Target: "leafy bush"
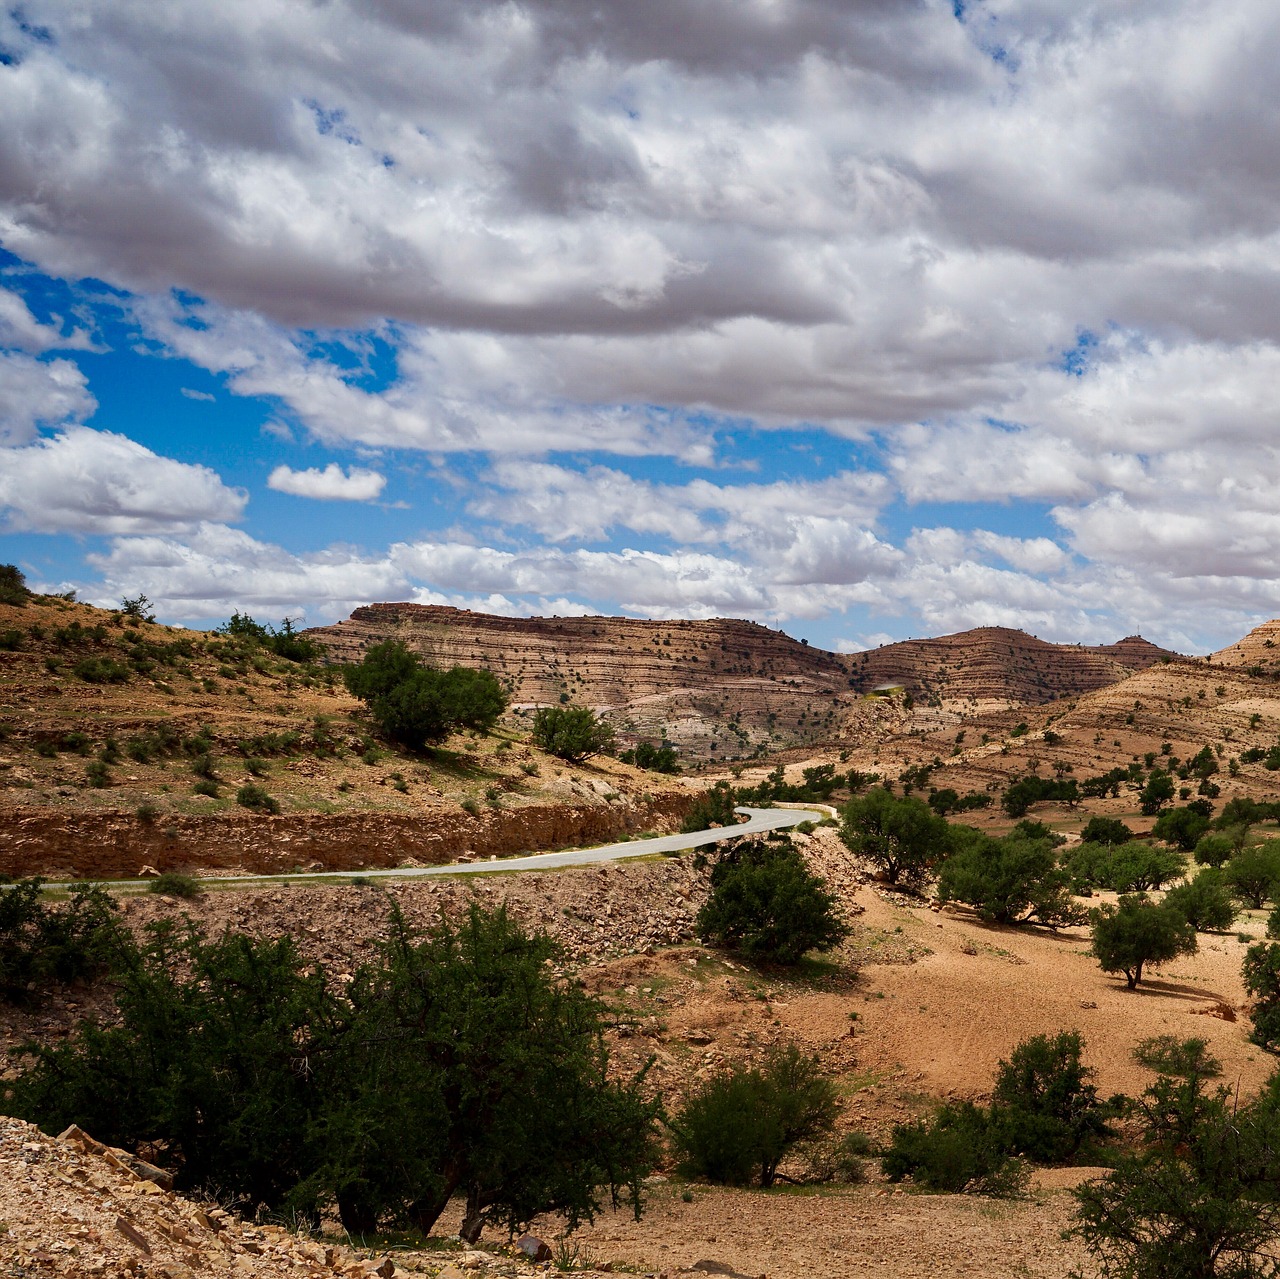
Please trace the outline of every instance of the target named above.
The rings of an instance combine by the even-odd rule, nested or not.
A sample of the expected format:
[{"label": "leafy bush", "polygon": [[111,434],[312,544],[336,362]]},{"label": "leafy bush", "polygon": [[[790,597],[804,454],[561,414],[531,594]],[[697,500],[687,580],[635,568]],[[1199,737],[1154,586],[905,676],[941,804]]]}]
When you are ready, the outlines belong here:
[{"label": "leafy bush", "polygon": [[1257,1001],[1252,1014],[1253,1030],[1250,1036],[1252,1041],[1272,1052],[1280,1052],[1280,945],[1272,943],[1257,943],[1250,947],[1243,962],[1242,972],[1245,988]]},{"label": "leafy bush", "polygon": [[1078,1220],[1071,1233],[1083,1240],[1101,1275],[1139,1279],[1257,1279],[1274,1274],[1274,1238],[1280,1227],[1280,1203],[1275,1194],[1276,1150],[1280,1143],[1280,1106],[1274,1085],[1251,1102],[1239,1103],[1233,1090],[1218,1084],[1211,1093],[1207,1087],[1220,1070],[1201,1040],[1176,1041],[1171,1038],[1144,1042],[1134,1056],[1159,1073],[1135,1106],[1135,1119],[1141,1130],[1139,1148],[1120,1154],[1111,1173],[1077,1188]]},{"label": "leafy bush", "polygon": [[1280,882],[1280,839],[1272,839],[1261,845],[1242,849],[1233,855],[1223,868],[1223,881],[1234,895],[1251,908],[1261,909],[1268,898],[1272,896]]},{"label": "leafy bush", "polygon": [[118,684],[128,682],[132,673],[126,664],[104,657],[86,657],[75,663],[72,669],[75,676],[89,683],[105,683]]},{"label": "leafy bush", "polygon": [[1160,814],[1153,827],[1153,834],[1156,838],[1172,844],[1184,852],[1191,852],[1209,829],[1210,821],[1209,817],[1189,807],[1172,808]]},{"label": "leafy bush", "polygon": [[1036,802],[1064,802],[1073,807],[1080,802],[1081,796],[1078,784],[1074,779],[1049,779],[1031,775],[1017,780],[1007,787],[1000,802],[1010,817],[1023,817]]},{"label": "leafy bush", "polygon": [[31,595],[25,584],[25,576],[17,566],[10,564],[0,565],[0,604],[25,607]]},{"label": "leafy bush", "polygon": [[211,779],[205,778],[200,778],[193,785],[192,790],[193,794],[215,798],[219,797],[220,791],[217,782]]},{"label": "leafy bush", "polygon": [[508,698],[492,673],[457,666],[446,672],[427,666],[400,641],[387,640],[369,649],[360,664],[346,668],[344,679],[351,694],[366,703],[381,733],[415,750],[446,737],[460,726],[489,731],[506,708]]},{"label": "leafy bush", "polygon": [[1123,893],[1143,891],[1158,888],[1168,881],[1182,874],[1184,869],[1183,857],[1170,850],[1159,849],[1139,839],[1116,845],[1081,843],[1062,857],[1062,865],[1070,877],[1073,890],[1079,892],[1101,888]]},{"label": "leafy bush", "polygon": [[1111,851],[1108,887],[1119,893],[1143,892],[1161,888],[1165,883],[1182,875],[1185,869],[1185,859],[1171,850],[1160,849],[1142,841],[1136,840],[1114,847]]},{"label": "leafy bush", "polygon": [[532,729],[532,738],[535,745],[551,754],[570,762],[580,762],[591,756],[611,750],[614,744],[614,730],[608,722],[596,716],[588,707],[566,705],[540,708],[535,714]]},{"label": "leafy bush", "polygon": [[677,774],[680,770],[677,751],[668,743],[654,744],[643,740],[632,749],[623,752],[618,756],[621,761],[646,770],[669,774]]},{"label": "leafy bush", "polygon": [[101,760],[94,760],[87,765],[85,770],[87,783],[91,788],[100,789],[110,788],[112,784],[112,778],[108,765]]},{"label": "leafy bush", "polygon": [[1206,867],[1194,879],[1169,889],[1164,898],[1164,905],[1179,912],[1196,931],[1225,931],[1232,926],[1238,913],[1219,870]]},{"label": "leafy bush", "polygon": [[16,651],[21,649],[24,639],[24,632],[17,629],[7,629],[0,632],[0,650],[9,651]]},{"label": "leafy bush", "polygon": [[1053,847],[1048,841],[1029,839],[1015,835],[1000,839],[977,832],[960,837],[961,847],[940,867],[938,882],[938,899],[961,901],[973,906],[982,918],[997,923],[1026,923],[1034,919],[1053,927],[1083,922],[1085,913],[1070,900],[1067,874],[1058,867]]},{"label": "leafy bush", "polygon": [[696,927],[701,938],[734,949],[746,956],[786,964],[796,964],[809,950],[826,950],[840,943],[849,931],[835,912],[836,900],[825,888],[822,880],[810,873],[798,851],[787,841],[752,841],[744,842],[726,853],[714,866],[711,877],[712,892],[697,915]]},{"label": "leafy bush", "polygon": [[1117,1102],[1101,1103],[1091,1080],[1093,1072],[1082,1064],[1083,1041],[1077,1032],[1062,1032],[1055,1036],[1036,1035],[1017,1046],[1008,1061],[1000,1061],[989,1109],[967,1102],[943,1105],[932,1118],[895,1127],[892,1143],[882,1159],[882,1169],[893,1182],[907,1175],[925,1189],[955,1193],[966,1191],[996,1195],[1020,1194],[1028,1173],[1018,1154],[1045,1162],[1069,1161],[1109,1134],[1108,1120],[1117,1113]]},{"label": "leafy bush", "polygon": [[1100,1102],[1092,1078],[1095,1072],[1082,1064],[1083,1040],[1078,1032],[1061,1032],[1054,1036],[1036,1035],[1017,1045],[1008,1061],[1000,1060],[992,1096],[992,1112],[1001,1127],[1009,1150],[1045,1163],[1061,1163],[1074,1159],[1083,1147],[1090,1146],[1110,1134],[1108,1120],[1117,1112],[1114,1104]]},{"label": "leafy bush", "polygon": [[236,793],[236,802],[240,805],[249,809],[270,814],[279,814],[280,806],[277,800],[267,792],[264,788],[253,783],[246,783],[239,788]]},{"label": "leafy bush", "polygon": [[932,868],[951,851],[952,844],[949,823],[933,813],[923,801],[910,797],[897,798],[885,788],[877,787],[847,803],[841,813],[841,838],[852,853],[866,859],[879,869],[888,883],[916,886],[923,882]]},{"label": "leafy bush", "polygon": [[895,1126],[890,1146],[881,1158],[882,1172],[894,1183],[909,1175],[920,1188],[943,1193],[971,1192],[1007,1198],[1021,1193],[1028,1177],[1025,1165],[1010,1155],[1004,1135],[988,1110],[967,1102],[944,1104],[933,1118]]},{"label": "leafy bush", "polygon": [[102,972],[109,966],[120,936],[113,917],[117,905],[102,888],[79,885],[66,905],[56,907],[42,899],[40,878],[25,879],[0,893],[0,998],[17,1004],[37,1000],[51,981],[65,982]]},{"label": "leafy bush", "polygon": [[1196,843],[1193,854],[1195,862],[1199,865],[1213,867],[1221,867],[1237,849],[1229,835],[1219,832],[1204,834]]},{"label": "leafy bush", "polygon": [[1141,895],[1121,896],[1116,906],[1105,906],[1090,912],[1093,926],[1092,952],[1105,972],[1124,972],[1129,989],[1134,989],[1141,982],[1144,967],[1149,964],[1158,965],[1186,953],[1197,951],[1196,931],[1176,909],[1163,905],[1158,905]]},{"label": "leafy bush", "polygon": [[24,1075],[6,1085],[5,1110],[55,1131],[73,1121],[115,1145],[157,1144],[168,1153],[181,1189],[216,1184],[240,1206],[293,1211],[314,1222],[331,1206],[353,1234],[368,1234],[382,1223],[428,1231],[455,1192],[467,1201],[462,1234],[473,1241],[487,1221],[517,1229],[542,1211],[563,1212],[571,1229],[600,1210],[602,1194],[640,1206],[641,1182],[652,1168],[656,1104],[641,1098],[638,1080],[612,1081],[602,1035],[602,1007],[577,986],[554,977],[551,942],[524,934],[504,913],[473,909],[465,922],[415,934],[394,911],[381,953],[340,989],[303,964],[290,938],[260,941],[229,933],[207,943],[193,931],[161,926],[121,972],[117,1024],[108,1029],[86,1025],[61,1045],[40,1049]]},{"label": "leafy bush", "polygon": [[167,870],[149,882],[148,891],[153,894],[186,899],[193,899],[201,895],[202,890],[198,881],[193,876]]},{"label": "leafy bush", "polygon": [[1092,816],[1081,833],[1082,842],[1106,845],[1115,845],[1127,843],[1134,838],[1134,833],[1124,822],[1117,819],[1101,816]]},{"label": "leafy bush", "polygon": [[821,1074],[818,1059],[806,1056],[794,1044],[772,1050],[760,1069],[734,1065],[708,1080],[688,1098],[671,1124],[684,1173],[722,1184],[745,1185],[754,1180],[764,1187],[774,1185],[779,1164],[795,1146],[831,1131],[838,1109],[835,1086]]},{"label": "leafy bush", "polygon": [[734,810],[739,800],[733,788],[727,781],[719,781],[712,787],[700,793],[693,802],[685,816],[681,829],[685,834],[713,827],[727,827],[738,823],[739,819]]}]

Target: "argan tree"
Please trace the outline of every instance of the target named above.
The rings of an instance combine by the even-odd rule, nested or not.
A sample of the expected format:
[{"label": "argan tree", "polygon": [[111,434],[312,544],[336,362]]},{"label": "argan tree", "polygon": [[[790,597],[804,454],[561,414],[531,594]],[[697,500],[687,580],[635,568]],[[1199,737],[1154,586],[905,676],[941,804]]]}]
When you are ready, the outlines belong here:
[{"label": "argan tree", "polygon": [[873,863],[888,883],[918,886],[951,849],[950,829],[947,822],[933,813],[925,802],[911,797],[896,797],[885,788],[877,787],[849,801],[842,810],[840,836],[851,852]]},{"label": "argan tree", "polygon": [[1144,895],[1126,895],[1120,897],[1117,905],[1100,907],[1090,913],[1093,926],[1092,952],[1105,972],[1123,972],[1129,989],[1135,989],[1141,981],[1145,966],[1162,964],[1182,954],[1194,953],[1197,949],[1196,930],[1176,908],[1153,902]]}]

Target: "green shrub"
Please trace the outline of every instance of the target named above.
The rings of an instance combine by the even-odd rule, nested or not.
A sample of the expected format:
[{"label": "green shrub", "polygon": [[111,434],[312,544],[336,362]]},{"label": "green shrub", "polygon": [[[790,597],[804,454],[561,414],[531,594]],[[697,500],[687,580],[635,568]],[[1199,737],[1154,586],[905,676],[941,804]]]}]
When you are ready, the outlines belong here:
[{"label": "green shrub", "polygon": [[25,607],[31,595],[25,584],[25,576],[14,564],[0,565],[0,604],[21,607]]},{"label": "green shrub", "polygon": [[370,712],[382,733],[414,750],[446,737],[459,726],[488,732],[506,709],[507,697],[497,679],[489,672],[456,666],[445,672],[426,666],[402,642],[389,640],[370,648],[359,665],[347,667],[344,677],[349,691],[369,706]]},{"label": "green shrub", "polygon": [[206,778],[201,778],[195,782],[192,788],[193,794],[215,798],[220,795],[220,791],[216,781]]},{"label": "green shrub", "polygon": [[110,966],[121,936],[113,918],[117,905],[103,889],[83,885],[75,886],[70,902],[59,907],[45,902],[41,894],[41,879],[25,879],[0,893],[0,999],[20,1003],[38,1001],[51,981],[65,982],[103,972]]},{"label": "green shrub", "polygon": [[113,786],[112,777],[108,765],[100,760],[95,760],[86,765],[85,769],[87,782],[91,788],[104,789]]},{"label": "green shrub", "polygon": [[185,899],[192,899],[198,897],[202,891],[199,881],[192,876],[167,870],[148,883],[148,891],[154,894]]},{"label": "green shrub", "polygon": [[1196,843],[1193,854],[1194,860],[1199,865],[1217,868],[1226,863],[1236,850],[1232,838],[1224,833],[1214,832],[1203,835]]},{"label": "green shrub", "polygon": [[192,760],[190,767],[192,774],[214,781],[219,779],[215,759],[210,753],[197,754]]},{"label": "green shrub", "polygon": [[262,787],[252,783],[246,783],[239,788],[236,793],[236,802],[240,805],[249,809],[270,814],[278,814],[280,810],[279,802]]},{"label": "green shrub", "polygon": [[937,894],[941,901],[962,901],[974,907],[983,919],[998,923],[1025,923],[1035,920],[1054,927],[1084,922],[1085,914],[1070,898],[1067,873],[1059,868],[1052,844],[1045,840],[1034,840],[1012,835],[1001,840],[976,831],[965,836],[958,830],[952,834],[961,847],[940,867]]},{"label": "green shrub", "polygon": [[818,1061],[791,1045],[773,1050],[759,1069],[734,1064],[704,1083],[687,1100],[671,1124],[684,1174],[723,1184],[746,1185],[754,1181],[765,1188],[774,1184],[780,1163],[794,1147],[831,1131],[838,1109],[835,1086],[821,1074]]},{"label": "green shrub", "polygon": [[1091,1147],[1111,1133],[1107,1122],[1116,1112],[1116,1106],[1100,1102],[1092,1079],[1095,1072],[1082,1064],[1083,1041],[1078,1031],[1051,1036],[1035,1035],[1016,1046],[1008,1061],[1000,1060],[992,1095],[992,1113],[1010,1152],[1025,1155],[1041,1163],[1060,1163],[1074,1160],[1083,1148]]},{"label": "green shrub", "polygon": [[1079,1216],[1071,1233],[1084,1241],[1099,1275],[1140,1279],[1261,1279],[1274,1274],[1274,1238],[1280,1227],[1280,1204],[1275,1195],[1276,1151],[1280,1146],[1280,1110],[1274,1085],[1251,1102],[1241,1102],[1233,1089],[1220,1085],[1208,1092],[1208,1085],[1221,1070],[1200,1040],[1176,1041],[1170,1038],[1141,1044],[1135,1054],[1141,1063],[1160,1072],[1133,1108],[1140,1135],[1136,1149],[1121,1151],[1111,1172],[1076,1189]]},{"label": "green shrub", "polygon": [[1210,823],[1209,817],[1189,807],[1181,807],[1162,812],[1156,821],[1152,833],[1156,838],[1172,844],[1184,852],[1191,852],[1208,830]]},{"label": "green shrub", "polygon": [[16,629],[7,629],[0,632],[0,650],[9,651],[17,651],[21,649],[24,638],[24,633]]},{"label": "green shrub", "polygon": [[1233,894],[1251,908],[1261,909],[1280,883],[1280,839],[1272,839],[1261,845],[1242,849],[1231,857],[1222,869],[1223,881]]},{"label": "green shrub", "polygon": [[715,827],[725,827],[737,824],[739,819],[734,811],[737,800],[733,787],[727,781],[719,781],[712,787],[701,792],[694,800],[683,821],[681,829],[683,833],[691,833]]},{"label": "green shrub", "polygon": [[672,745],[665,742],[657,744],[641,740],[634,748],[622,752],[618,757],[621,761],[646,770],[669,774],[680,773],[678,754]]},{"label": "green shrub", "polygon": [[128,682],[131,676],[130,668],[125,664],[105,657],[88,657],[76,662],[72,669],[75,676],[89,683],[107,683],[118,684]]},{"label": "green shrub", "polygon": [[879,787],[849,801],[841,812],[841,838],[852,853],[870,861],[890,884],[920,885],[937,863],[941,862],[952,849],[952,838],[947,821],[933,813],[923,801],[910,797],[897,798],[885,788]]},{"label": "green shrub", "polygon": [[640,1206],[642,1181],[653,1168],[656,1104],[641,1097],[641,1079],[613,1080],[603,1038],[604,1008],[575,984],[556,978],[549,939],[525,935],[501,909],[489,914],[474,908],[458,928],[443,922],[426,933],[414,933],[394,911],[381,952],[339,987],[303,964],[291,939],[257,940],[228,932],[208,943],[192,930],[161,929],[121,971],[114,1026],[85,1026],[61,1044],[39,1049],[20,1077],[2,1085],[5,1113],[35,1120],[52,1132],[74,1121],[113,1146],[160,1145],[182,1190],[217,1184],[226,1201],[251,1211],[292,1212],[311,1224],[333,1209],[351,1234],[366,1235],[381,1227],[411,1227],[426,1234],[455,1193],[465,1201],[462,1235],[472,1242],[487,1221],[516,1230],[544,1211],[562,1213],[568,1230],[600,1211],[602,1198]]},{"label": "green shrub", "polygon": [[1179,912],[1196,931],[1225,931],[1231,928],[1238,913],[1220,871],[1206,867],[1194,879],[1169,889],[1163,900],[1164,905]]},{"label": "green shrub", "polygon": [[810,872],[799,852],[786,840],[780,842],[754,840],[742,843],[723,855],[711,873],[712,892],[698,913],[696,925],[700,937],[750,957],[794,965],[811,949],[825,950],[839,944],[849,931],[835,912],[836,900],[825,888],[823,881]]},{"label": "green shrub", "polygon": [[1272,943],[1257,943],[1250,947],[1243,962],[1242,972],[1245,988],[1257,1000],[1252,1016],[1253,1030],[1250,1036],[1252,1041],[1272,1052],[1280,1052],[1280,945]]},{"label": "green shrub", "polygon": [[1009,1154],[1004,1135],[988,1111],[969,1102],[944,1104],[933,1118],[896,1126],[890,1145],[881,1159],[882,1171],[891,1182],[898,1182],[908,1175],[921,1188],[942,1193],[969,1192],[1009,1198],[1021,1194],[1029,1175],[1024,1164]]},{"label": "green shrub", "polygon": [[614,731],[611,724],[595,715],[589,707],[566,705],[540,708],[535,714],[532,727],[532,741],[540,748],[569,762],[578,763],[591,756],[612,750],[614,745]]},{"label": "green shrub", "polygon": [[1093,816],[1082,830],[1081,835],[1082,842],[1100,844],[1109,846],[1127,843],[1135,837],[1133,832],[1122,820],[1101,816]]}]

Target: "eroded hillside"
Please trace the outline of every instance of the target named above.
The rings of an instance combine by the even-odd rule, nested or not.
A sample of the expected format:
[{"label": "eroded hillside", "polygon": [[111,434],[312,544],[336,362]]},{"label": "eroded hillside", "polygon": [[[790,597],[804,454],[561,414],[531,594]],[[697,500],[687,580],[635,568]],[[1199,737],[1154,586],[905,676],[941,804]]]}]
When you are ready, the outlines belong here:
[{"label": "eroded hillside", "polygon": [[364,708],[346,693],[337,667],[284,660],[256,645],[210,633],[177,629],[50,597],[33,597],[26,607],[0,606],[0,874],[135,875],[140,867],[272,870],[396,865],[608,841],[630,832],[671,827],[688,803],[679,782],[602,757],[575,768],[532,747],[522,729],[457,733],[427,755],[404,752],[377,738]]}]

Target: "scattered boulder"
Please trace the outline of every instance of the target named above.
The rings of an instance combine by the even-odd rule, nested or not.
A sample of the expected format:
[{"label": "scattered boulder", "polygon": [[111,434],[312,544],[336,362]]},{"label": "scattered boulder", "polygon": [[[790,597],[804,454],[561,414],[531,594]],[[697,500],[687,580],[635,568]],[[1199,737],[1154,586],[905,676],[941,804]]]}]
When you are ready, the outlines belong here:
[{"label": "scattered boulder", "polygon": [[517,1248],[527,1257],[535,1263],[551,1260],[552,1251],[545,1241],[531,1234],[524,1234],[516,1242]]}]

